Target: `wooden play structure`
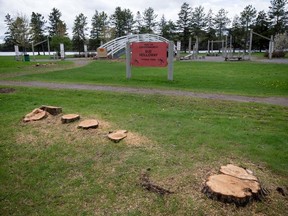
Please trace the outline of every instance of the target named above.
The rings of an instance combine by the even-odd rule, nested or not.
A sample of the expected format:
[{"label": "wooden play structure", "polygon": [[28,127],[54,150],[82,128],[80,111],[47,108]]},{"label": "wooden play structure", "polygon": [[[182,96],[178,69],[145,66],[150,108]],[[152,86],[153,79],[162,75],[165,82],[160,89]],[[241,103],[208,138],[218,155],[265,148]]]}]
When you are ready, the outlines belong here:
[{"label": "wooden play structure", "polygon": [[[34,44],[33,40],[32,42],[32,46],[33,58],[35,62],[35,54],[34,50],[35,46],[42,44],[46,42],[47,42],[48,54],[50,58],[50,48],[49,37],[47,37],[47,39],[40,42]],[[45,56],[45,52],[43,50],[43,52]]]},{"label": "wooden play structure", "polygon": [[269,51],[268,49],[269,56],[268,54],[269,59],[272,59],[272,55],[274,50],[274,40],[272,35],[270,38],[269,38],[260,34],[255,32],[251,29],[250,33],[250,37],[249,52],[249,60],[251,60],[252,46],[253,38],[253,34],[263,38],[269,41]]}]

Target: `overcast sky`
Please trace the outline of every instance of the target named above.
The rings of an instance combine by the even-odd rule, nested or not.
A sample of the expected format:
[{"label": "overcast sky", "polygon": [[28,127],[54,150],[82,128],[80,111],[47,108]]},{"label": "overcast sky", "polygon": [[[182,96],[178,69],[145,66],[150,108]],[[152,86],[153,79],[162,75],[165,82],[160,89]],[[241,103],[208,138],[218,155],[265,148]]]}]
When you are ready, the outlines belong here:
[{"label": "overcast sky", "polygon": [[191,0],[184,1],[182,0],[145,0],[140,1],[134,0],[63,0],[0,0],[0,43],[3,43],[4,34],[6,30],[6,26],[4,22],[6,13],[9,13],[12,17],[16,17],[19,14],[27,15],[30,19],[32,12],[43,14],[45,18],[48,21],[48,16],[51,12],[53,7],[59,9],[62,14],[62,19],[67,25],[69,34],[71,37],[71,32],[76,15],[83,13],[88,19],[89,27],[91,22],[91,19],[96,10],[100,11],[105,11],[109,16],[114,13],[116,7],[119,6],[123,9],[126,8],[131,10],[135,15],[137,11],[143,12],[146,8],[151,7],[153,8],[155,13],[158,14],[158,18],[159,20],[164,13],[166,19],[174,21],[178,20],[178,14],[181,8],[181,5],[185,2],[189,4],[193,8],[202,5],[205,9],[206,13],[210,8],[215,14],[222,8],[229,12],[228,15],[231,19],[237,14],[239,15],[244,8],[246,6],[251,4],[258,11],[263,10],[267,12],[270,5],[270,0]]}]

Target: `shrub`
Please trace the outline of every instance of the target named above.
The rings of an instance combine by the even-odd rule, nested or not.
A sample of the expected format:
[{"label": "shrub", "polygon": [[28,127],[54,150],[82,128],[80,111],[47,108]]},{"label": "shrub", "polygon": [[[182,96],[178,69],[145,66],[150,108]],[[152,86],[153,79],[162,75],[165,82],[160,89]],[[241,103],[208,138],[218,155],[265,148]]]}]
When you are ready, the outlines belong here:
[{"label": "shrub", "polygon": [[[274,51],[272,54],[272,58],[284,58],[285,56],[285,52],[283,51]],[[269,53],[267,52],[265,52],[264,57],[269,57]]]}]

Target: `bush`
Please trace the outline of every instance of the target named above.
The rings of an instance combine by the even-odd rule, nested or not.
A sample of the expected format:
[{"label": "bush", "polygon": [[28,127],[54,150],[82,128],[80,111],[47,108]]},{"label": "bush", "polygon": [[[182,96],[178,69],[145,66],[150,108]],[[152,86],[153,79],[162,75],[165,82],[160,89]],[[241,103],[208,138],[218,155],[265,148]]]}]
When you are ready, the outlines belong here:
[{"label": "bush", "polygon": [[[274,51],[272,54],[272,58],[284,58],[285,56],[285,52],[283,51]],[[267,58],[269,57],[269,53],[267,52],[265,52],[264,57],[268,57]]]}]

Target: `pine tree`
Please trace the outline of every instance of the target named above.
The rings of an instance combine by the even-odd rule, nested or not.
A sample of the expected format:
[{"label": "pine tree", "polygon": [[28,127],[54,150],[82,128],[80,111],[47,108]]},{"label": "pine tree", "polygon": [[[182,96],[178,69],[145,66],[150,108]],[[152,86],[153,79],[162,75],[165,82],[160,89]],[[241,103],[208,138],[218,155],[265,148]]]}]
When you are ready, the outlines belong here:
[{"label": "pine tree", "polygon": [[244,51],[245,53],[248,47],[248,41],[249,29],[253,24],[255,20],[255,17],[257,12],[255,8],[250,5],[249,5],[244,8],[244,10],[239,14],[241,15],[240,19],[243,26],[245,30],[245,38]]},{"label": "pine tree", "polygon": [[222,37],[225,31],[227,31],[227,25],[231,22],[229,18],[227,16],[228,12],[223,9],[224,8],[220,9],[214,18],[214,23],[216,28],[218,32],[219,39],[222,40]]},{"label": "pine tree", "polygon": [[167,21],[166,20],[164,15],[163,14],[159,23],[159,32],[161,36],[169,40],[174,40],[174,37],[176,29],[176,25],[171,20]]},{"label": "pine tree", "polygon": [[49,33],[50,37],[57,36],[63,37],[67,35],[67,28],[65,23],[61,19],[62,14],[58,9],[54,8],[53,7],[52,11],[49,16],[49,22],[50,26],[48,28]]},{"label": "pine tree", "polygon": [[271,20],[272,24],[272,30],[274,35],[278,34],[279,33],[284,33],[286,29],[287,31],[288,18],[288,14],[287,5],[288,1],[286,0],[272,0],[270,1],[271,5],[269,8],[269,12],[268,12],[270,20]]},{"label": "pine tree", "polygon": [[73,29],[73,37],[72,39],[73,49],[78,51],[80,55],[81,50],[82,51],[84,51],[84,44],[86,44],[86,40],[87,22],[87,17],[82,13],[80,13],[75,19]]},{"label": "pine tree", "polygon": [[191,12],[192,10],[188,3],[183,3],[180,11],[178,14],[177,27],[180,32],[180,38],[181,38],[184,50],[186,52],[188,45],[190,34],[191,16]]},{"label": "pine tree", "polygon": [[6,26],[7,30],[5,33],[4,42],[4,49],[11,50],[15,49],[14,48],[15,41],[14,41],[12,33],[12,25],[14,21],[14,19],[9,15],[11,14],[6,14],[4,22],[5,22],[7,27]]},{"label": "pine tree", "polygon": [[[31,40],[32,40],[34,44],[42,41],[45,40],[44,31],[45,31],[44,29],[46,21],[44,20],[44,16],[38,13],[32,12],[30,24],[31,30]],[[43,50],[43,44],[39,44],[37,47],[38,51],[38,56],[40,53],[40,48],[42,47]]]},{"label": "pine tree", "polygon": [[[255,22],[255,26],[253,27],[253,31],[262,35],[267,36],[265,37],[270,37],[269,27],[270,25],[267,14],[266,15],[265,11],[259,11]],[[260,52],[264,49],[268,49],[269,42],[268,41],[268,40],[263,38],[256,35],[254,35],[253,38],[253,46],[259,50]]]},{"label": "pine tree", "polygon": [[215,36],[216,32],[216,31],[214,27],[214,22],[213,13],[211,9],[210,9],[207,14],[205,18],[207,23],[206,28],[206,38],[211,41],[215,39],[216,35]]},{"label": "pine tree", "polygon": [[192,12],[191,25],[191,29],[193,34],[198,37],[202,34],[203,34],[204,30],[207,25],[207,20],[205,18],[204,7],[200,6],[198,7],[196,7]]},{"label": "pine tree", "polygon": [[145,33],[150,33],[150,34],[154,33],[156,25],[157,25],[157,23],[156,19],[158,15],[156,14],[155,13],[153,8],[149,7],[150,8],[145,9],[143,13],[143,20],[144,26],[143,26],[145,30],[144,29]]},{"label": "pine tree", "polygon": [[111,15],[110,20],[111,24],[114,29],[114,37],[120,37],[128,34],[132,32],[134,21],[133,15],[131,11],[128,9],[126,9],[122,10],[121,7],[116,7],[114,14]]},{"label": "pine tree", "polygon": [[95,49],[95,50],[101,45],[101,41],[105,43],[106,41],[106,37],[107,31],[109,27],[108,24],[109,26],[108,16],[104,11],[100,13],[96,10],[95,13],[92,18],[91,23],[92,29],[91,27],[90,36],[90,40],[89,45],[90,43],[90,49]]}]

